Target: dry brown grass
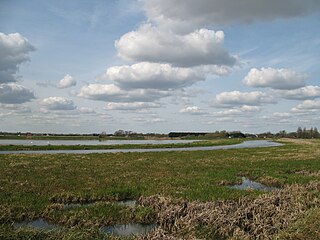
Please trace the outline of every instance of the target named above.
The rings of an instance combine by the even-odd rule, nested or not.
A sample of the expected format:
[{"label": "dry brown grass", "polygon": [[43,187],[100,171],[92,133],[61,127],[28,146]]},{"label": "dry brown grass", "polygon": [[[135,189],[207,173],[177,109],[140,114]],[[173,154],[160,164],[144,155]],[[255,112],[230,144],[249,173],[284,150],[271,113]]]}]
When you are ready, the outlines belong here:
[{"label": "dry brown grass", "polygon": [[203,228],[212,230],[215,239],[271,239],[280,231],[287,228],[307,211],[312,208],[320,205],[320,199],[313,193],[320,190],[320,182],[313,182],[305,186],[299,185],[288,186],[283,189],[274,191],[270,193],[262,195],[255,199],[247,198],[242,198],[236,201],[196,202],[179,201],[159,196],[154,196],[140,199],[140,204],[154,208],[157,212],[157,220],[160,227],[148,235],[139,239],[198,239],[199,229]]}]

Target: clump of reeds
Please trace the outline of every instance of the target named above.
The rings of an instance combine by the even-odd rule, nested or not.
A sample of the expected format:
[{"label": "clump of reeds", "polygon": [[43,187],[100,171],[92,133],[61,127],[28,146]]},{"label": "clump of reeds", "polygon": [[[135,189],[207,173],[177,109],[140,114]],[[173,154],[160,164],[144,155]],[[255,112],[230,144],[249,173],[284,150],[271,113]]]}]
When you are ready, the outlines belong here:
[{"label": "clump of reeds", "polygon": [[178,201],[159,196],[155,196],[139,199],[140,205],[152,207],[157,213],[157,220],[160,227],[148,235],[140,238],[151,239],[157,239],[158,236],[162,239],[187,238],[189,239],[198,238],[199,228],[212,229],[211,233],[218,239],[270,239],[281,230],[286,228],[304,214],[309,208],[320,206],[320,201],[315,192],[320,190],[320,182],[313,182],[305,186],[297,185],[286,186],[284,189],[276,190],[253,199],[246,197],[236,200],[209,202],[194,202]]}]

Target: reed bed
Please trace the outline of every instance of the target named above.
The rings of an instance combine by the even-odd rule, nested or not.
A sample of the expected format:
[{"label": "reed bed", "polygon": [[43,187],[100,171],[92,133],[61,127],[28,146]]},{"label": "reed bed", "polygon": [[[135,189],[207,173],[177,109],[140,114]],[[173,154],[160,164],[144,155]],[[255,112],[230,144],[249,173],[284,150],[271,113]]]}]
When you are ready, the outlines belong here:
[{"label": "reed bed", "polygon": [[148,206],[154,209],[157,213],[157,220],[160,227],[148,235],[138,239],[200,239],[202,234],[206,235],[205,239],[241,239],[245,240],[262,239],[274,239],[278,233],[287,228],[303,215],[310,209],[320,207],[320,200],[318,192],[320,191],[320,182],[312,182],[304,186],[295,184],[279,190],[275,190],[270,193],[264,194],[255,199],[245,197],[238,200],[207,202],[188,202],[184,200],[176,200],[164,197],[158,195],[140,199],[139,201],[142,206]]}]

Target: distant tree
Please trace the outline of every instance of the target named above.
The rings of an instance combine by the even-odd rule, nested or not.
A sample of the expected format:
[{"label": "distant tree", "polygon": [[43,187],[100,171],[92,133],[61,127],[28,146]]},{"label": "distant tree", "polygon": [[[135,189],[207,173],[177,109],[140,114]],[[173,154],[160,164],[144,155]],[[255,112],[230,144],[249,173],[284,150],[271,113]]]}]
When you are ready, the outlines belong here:
[{"label": "distant tree", "polygon": [[287,134],[285,130],[281,130],[283,131],[279,131],[277,135],[279,137],[287,137]]},{"label": "distant tree", "polygon": [[317,128],[315,127],[314,126],[313,133],[314,138],[319,138],[319,136],[320,136]]},{"label": "distant tree", "polygon": [[307,137],[311,138],[314,138],[314,130],[312,126],[309,132],[309,136]]},{"label": "distant tree", "polygon": [[307,134],[308,136],[307,132],[306,127],[304,127],[302,131],[302,138],[307,138]]},{"label": "distant tree", "polygon": [[118,130],[114,132],[114,135],[117,136],[125,136],[125,131],[123,130]]},{"label": "distant tree", "polygon": [[301,127],[298,127],[297,132],[297,138],[303,138],[303,131]]}]

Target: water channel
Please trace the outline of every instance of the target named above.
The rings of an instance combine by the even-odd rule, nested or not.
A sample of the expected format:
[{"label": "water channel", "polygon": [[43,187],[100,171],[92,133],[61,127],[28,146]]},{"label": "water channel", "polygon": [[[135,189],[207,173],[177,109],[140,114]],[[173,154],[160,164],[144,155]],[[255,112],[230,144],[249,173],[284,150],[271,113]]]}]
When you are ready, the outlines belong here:
[{"label": "water channel", "polygon": [[45,146],[50,145],[59,146],[66,145],[70,146],[81,145],[86,145],[90,146],[95,145],[112,145],[133,144],[169,144],[186,143],[190,143],[199,141],[201,140],[169,140],[171,139],[165,140],[100,140],[102,141],[96,140],[44,140],[22,139],[0,139],[0,145],[12,145],[35,146]]},{"label": "water channel", "polygon": [[57,154],[61,153],[66,154],[79,154],[102,153],[116,153],[123,152],[121,153],[136,152],[161,152],[184,151],[207,151],[227,149],[255,148],[266,147],[273,147],[282,146],[283,144],[275,142],[268,140],[254,140],[250,141],[245,141],[241,143],[232,145],[214,146],[201,147],[167,148],[142,149],[105,149],[83,150],[38,150],[34,151],[30,150],[18,151],[0,151],[0,154]]}]

